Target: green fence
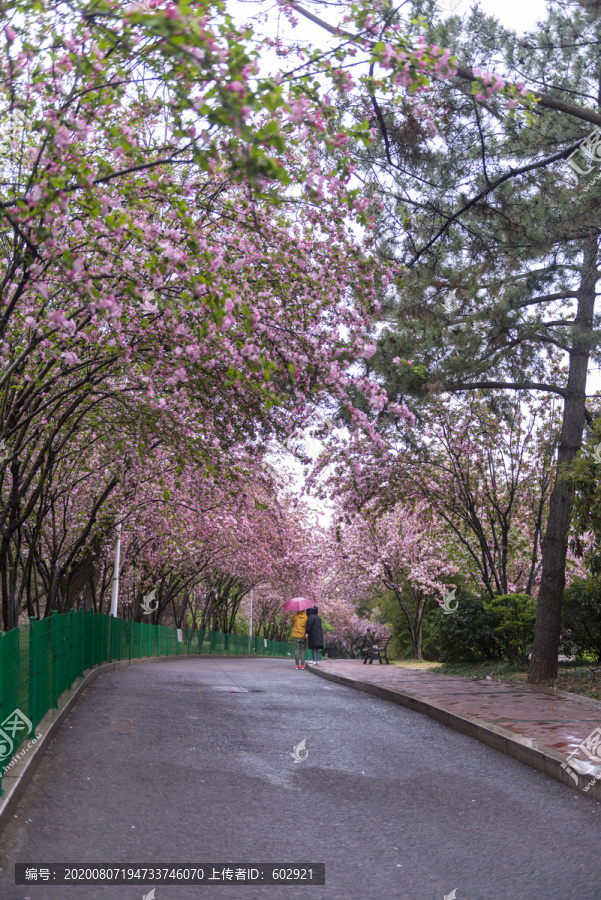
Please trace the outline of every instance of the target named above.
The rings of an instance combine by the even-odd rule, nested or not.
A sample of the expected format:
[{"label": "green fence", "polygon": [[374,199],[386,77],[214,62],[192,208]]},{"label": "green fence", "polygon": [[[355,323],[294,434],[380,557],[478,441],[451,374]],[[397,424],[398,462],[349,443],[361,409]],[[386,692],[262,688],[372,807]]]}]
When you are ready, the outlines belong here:
[{"label": "green fence", "polygon": [[0,797],[3,793],[2,777],[9,763],[22,743],[35,735],[39,723],[51,708],[57,708],[60,696],[88,669],[106,662],[159,656],[211,654],[250,655],[277,657],[294,657],[293,644],[254,637],[200,630],[180,629],[142,623],[81,610],[60,615],[55,612],[49,617],[41,620],[31,619],[29,625],[20,626],[0,636]]}]

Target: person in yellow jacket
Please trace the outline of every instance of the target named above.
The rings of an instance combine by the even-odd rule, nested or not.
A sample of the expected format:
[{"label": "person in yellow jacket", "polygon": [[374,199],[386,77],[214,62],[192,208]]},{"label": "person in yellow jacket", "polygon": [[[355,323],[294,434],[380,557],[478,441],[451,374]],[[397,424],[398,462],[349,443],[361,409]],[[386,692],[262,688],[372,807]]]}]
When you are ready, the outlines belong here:
[{"label": "person in yellow jacket", "polygon": [[291,620],[293,625],[292,636],[294,642],[295,656],[295,668],[299,670],[299,663],[301,669],[305,669],[306,633],[305,629],[308,617],[306,611],[302,610],[294,615]]}]

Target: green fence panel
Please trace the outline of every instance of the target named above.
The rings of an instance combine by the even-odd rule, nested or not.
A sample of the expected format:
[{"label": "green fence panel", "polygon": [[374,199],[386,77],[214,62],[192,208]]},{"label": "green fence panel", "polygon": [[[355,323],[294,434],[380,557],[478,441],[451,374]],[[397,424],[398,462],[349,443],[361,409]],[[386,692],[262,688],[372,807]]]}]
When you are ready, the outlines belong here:
[{"label": "green fence panel", "polygon": [[29,642],[30,656],[30,717],[34,733],[39,722],[53,705],[53,672],[52,641],[51,618],[38,621],[33,617],[30,621],[30,638]]},{"label": "green fence panel", "polygon": [[88,610],[71,611],[62,615],[53,610],[51,615],[39,621],[32,617],[28,625],[21,625],[4,634],[0,632],[0,737],[0,796],[3,796],[2,778],[7,766],[23,742],[35,734],[36,728],[49,710],[58,707],[60,698],[90,668],[111,661],[166,655],[221,653],[231,655],[263,655],[285,657],[293,655],[293,644],[234,634],[182,628],[182,642],[178,641],[177,629],[144,622],[137,623]]},{"label": "green fence panel", "polygon": [[4,734],[0,738],[0,796],[3,792],[1,788],[4,771],[22,742],[28,735],[30,730],[24,719],[32,720],[32,703],[30,691],[31,677],[30,654],[30,625],[20,626],[1,636],[0,645],[0,725]]}]

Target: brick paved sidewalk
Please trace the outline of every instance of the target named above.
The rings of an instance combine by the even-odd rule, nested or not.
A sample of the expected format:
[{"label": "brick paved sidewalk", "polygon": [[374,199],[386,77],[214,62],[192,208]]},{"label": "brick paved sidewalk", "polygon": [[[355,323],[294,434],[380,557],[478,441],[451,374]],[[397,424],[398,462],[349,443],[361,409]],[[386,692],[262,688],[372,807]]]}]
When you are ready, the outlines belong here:
[{"label": "brick paved sidewalk", "polygon": [[574,758],[582,763],[580,770],[590,776],[601,775],[601,763],[595,764],[580,745],[597,727],[601,737],[601,702],[527,685],[500,683],[496,680],[475,679],[437,674],[420,669],[375,663],[366,666],[359,660],[333,660],[321,663],[317,671],[371,684],[408,695],[440,709],[448,710],[513,733],[524,746],[532,745]]}]

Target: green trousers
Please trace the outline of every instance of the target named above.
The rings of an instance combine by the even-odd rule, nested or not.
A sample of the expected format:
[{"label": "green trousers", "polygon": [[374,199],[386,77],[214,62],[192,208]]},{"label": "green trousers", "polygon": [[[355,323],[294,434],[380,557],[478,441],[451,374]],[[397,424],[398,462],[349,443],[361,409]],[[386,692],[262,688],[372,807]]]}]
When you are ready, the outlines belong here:
[{"label": "green trousers", "polygon": [[306,638],[294,638],[295,660],[295,664],[298,666],[305,664]]}]

